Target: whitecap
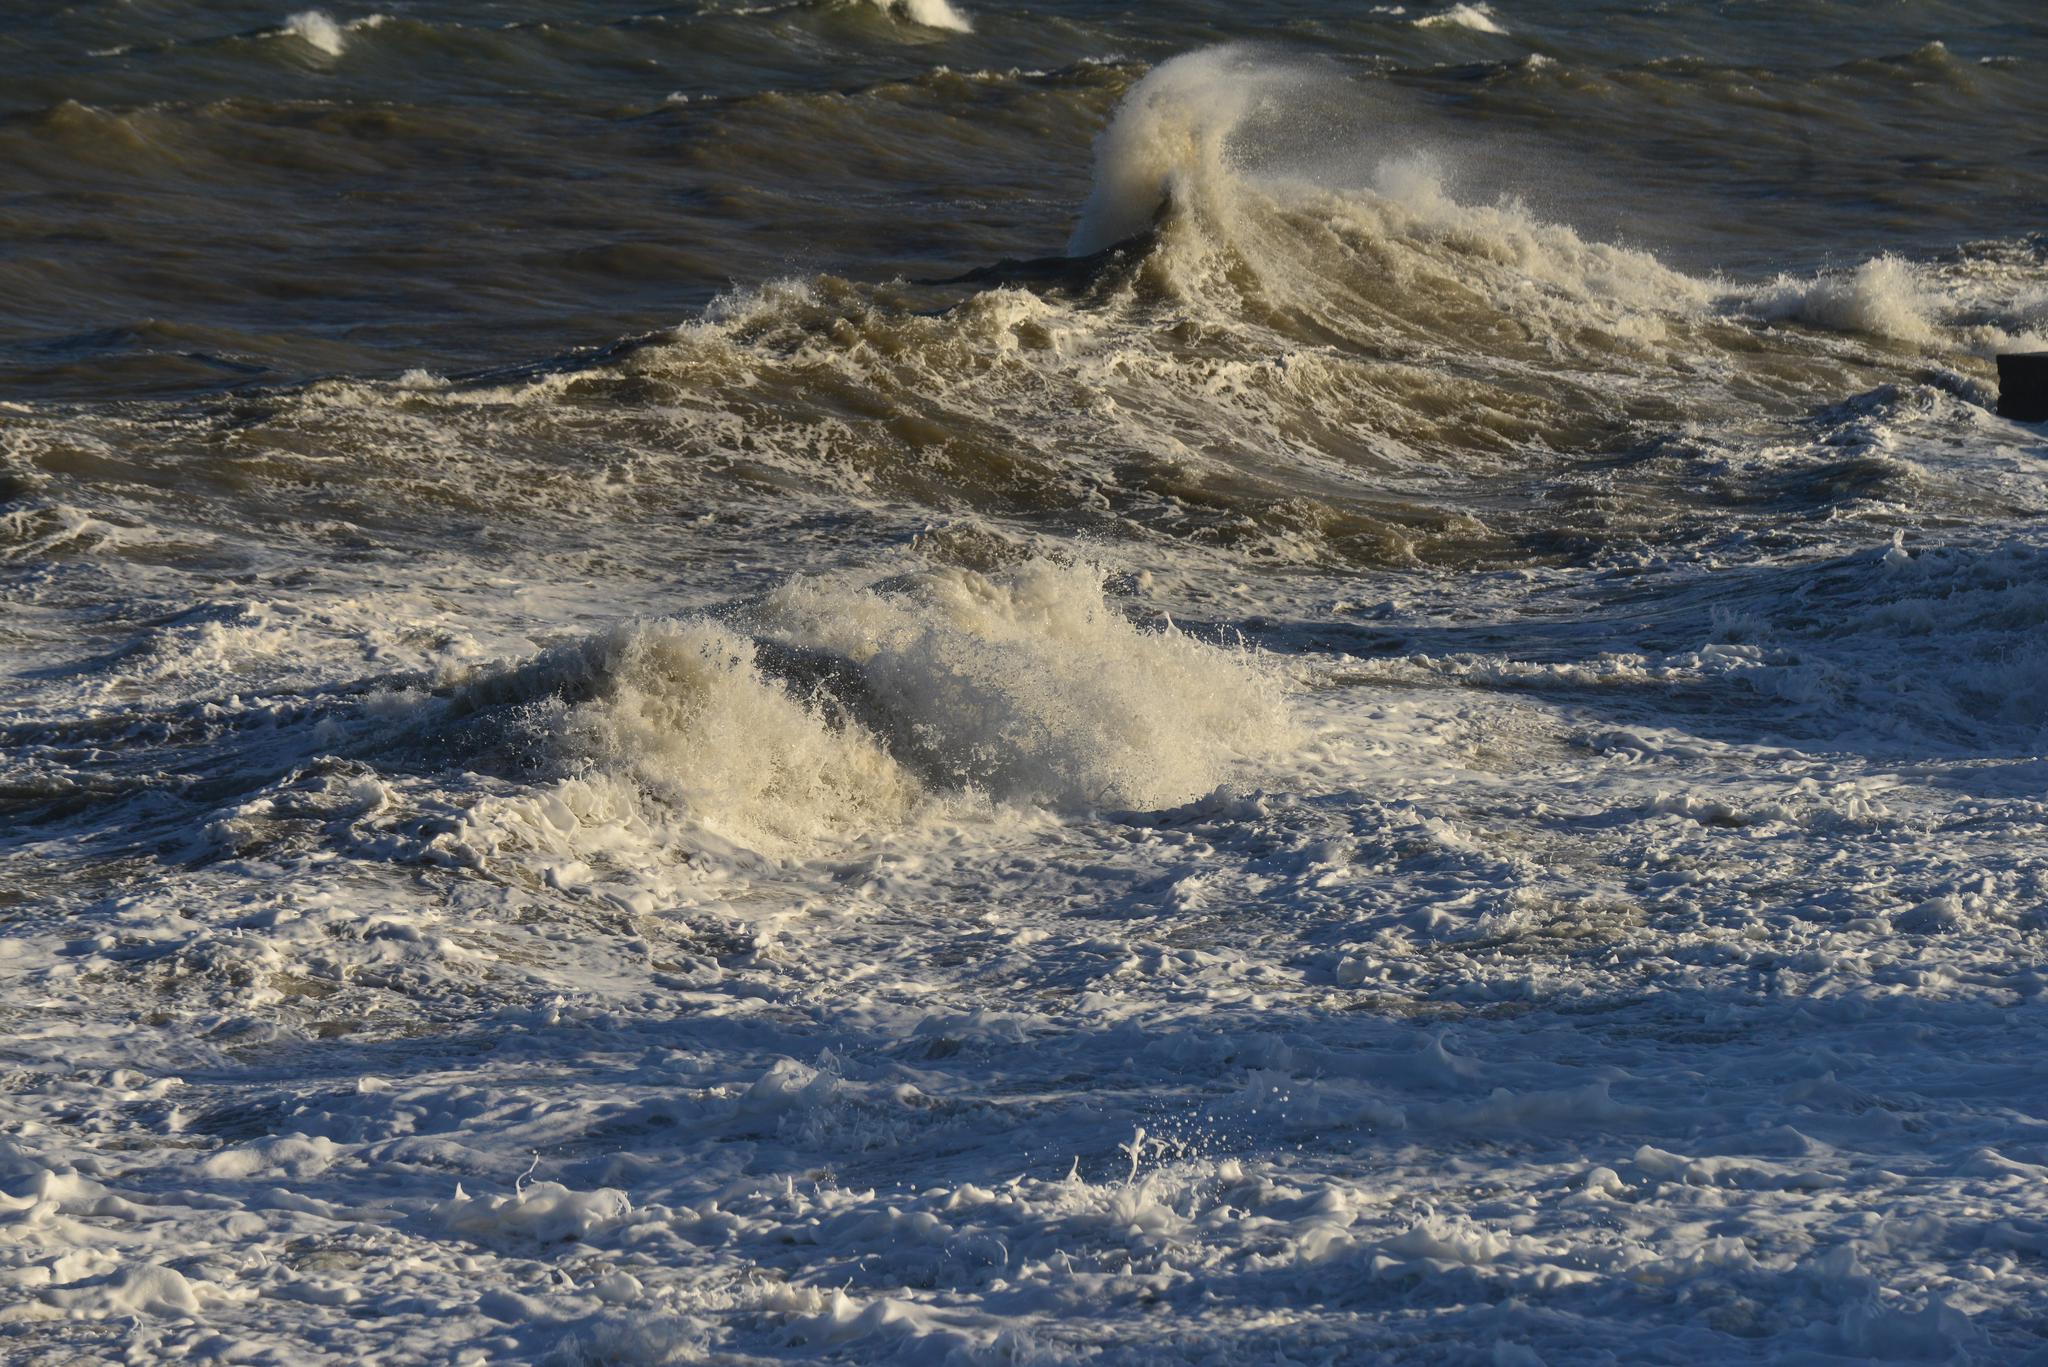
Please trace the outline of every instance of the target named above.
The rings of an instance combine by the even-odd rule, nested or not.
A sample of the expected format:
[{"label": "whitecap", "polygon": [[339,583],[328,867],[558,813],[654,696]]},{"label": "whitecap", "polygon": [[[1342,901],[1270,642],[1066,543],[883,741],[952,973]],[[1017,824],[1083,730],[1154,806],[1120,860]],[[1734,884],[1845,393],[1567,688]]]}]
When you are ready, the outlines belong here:
[{"label": "whitecap", "polygon": [[1510,31],[1499,22],[1489,5],[1482,3],[1459,3],[1447,9],[1412,20],[1416,26],[1428,28],[1457,27],[1476,32],[1506,36]]},{"label": "whitecap", "polygon": [[813,578],[791,581],[746,619],[677,618],[634,623],[473,683],[463,708],[537,698],[527,721],[548,737],[567,775],[627,785],[698,827],[755,850],[776,851],[899,825],[929,805],[965,798],[1060,807],[1161,807],[1189,801],[1218,786],[1237,765],[1276,754],[1294,735],[1286,694],[1273,673],[1249,652],[1198,640],[1172,627],[1141,628],[1105,600],[1098,568],[1033,560],[1002,574],[933,568],[871,585]]},{"label": "whitecap", "polygon": [[347,45],[347,38],[343,28],[324,10],[307,10],[292,15],[286,22],[282,31],[286,36],[294,37],[316,51],[331,57],[340,57]]},{"label": "whitecap", "polygon": [[873,4],[887,12],[924,27],[965,33],[972,31],[972,23],[968,16],[947,0],[869,0]]}]

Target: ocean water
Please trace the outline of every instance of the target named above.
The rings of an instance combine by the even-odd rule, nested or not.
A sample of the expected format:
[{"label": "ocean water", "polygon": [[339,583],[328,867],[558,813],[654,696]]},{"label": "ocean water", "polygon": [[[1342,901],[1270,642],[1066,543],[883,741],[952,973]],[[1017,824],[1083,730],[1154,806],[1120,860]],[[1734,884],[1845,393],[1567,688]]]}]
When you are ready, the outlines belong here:
[{"label": "ocean water", "polygon": [[2048,431],[1996,416],[1995,355],[2048,347],[2048,18],[2036,0],[1502,0],[1486,3],[459,0],[302,10],[221,0],[87,0],[0,12],[0,1350],[8,1363],[1635,1363],[2048,1361]]}]

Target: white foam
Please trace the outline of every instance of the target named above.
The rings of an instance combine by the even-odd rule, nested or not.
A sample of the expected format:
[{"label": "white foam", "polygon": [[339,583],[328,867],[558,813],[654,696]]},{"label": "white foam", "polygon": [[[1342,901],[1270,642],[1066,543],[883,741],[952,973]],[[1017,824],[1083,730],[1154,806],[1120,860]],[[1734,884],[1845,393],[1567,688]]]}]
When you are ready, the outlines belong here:
[{"label": "white foam", "polygon": [[617,1190],[573,1191],[558,1183],[543,1181],[520,1185],[511,1195],[471,1197],[458,1186],[452,1198],[433,1209],[432,1216],[449,1231],[477,1243],[526,1251],[580,1241],[619,1223],[631,1212],[630,1202]]},{"label": "white foam", "polygon": [[892,714],[898,740],[945,780],[1008,801],[1137,807],[1167,806],[1187,801],[1222,783],[1235,765],[1273,755],[1293,737],[1286,705],[1273,674],[1244,652],[1199,641],[1167,625],[1142,630],[1104,599],[1099,568],[1034,560],[1000,575],[953,569],[925,571],[881,591],[852,591],[821,581],[797,581],[773,595],[763,611],[764,624],[792,643],[827,649],[856,662]]},{"label": "white foam", "polygon": [[923,27],[966,33],[972,31],[972,23],[969,17],[948,0],[869,0],[869,2],[884,10]]},{"label": "white foam", "polygon": [[1851,272],[1824,275],[1809,281],[1784,279],[1758,301],[1768,315],[1784,317],[1832,330],[1852,332],[1923,346],[1935,344],[1941,334],[1933,319],[1939,304],[1914,265],[1892,255],[1870,259]]},{"label": "white foam", "polygon": [[[1573,302],[1619,305],[1646,324],[1657,317],[1695,312],[1714,297],[1711,285],[1663,265],[1651,252],[1586,239],[1568,225],[1545,221],[1517,199],[1504,198],[1491,203],[1462,201],[1450,192],[1442,164],[1425,154],[1386,159],[1374,170],[1372,196],[1345,196],[1341,206],[1349,221],[1391,240],[1419,247],[1436,271],[1455,272],[1475,283],[1489,284],[1516,307],[1537,313],[1549,305],[1541,297],[1514,300],[1517,282],[1531,282],[1563,291]],[[1585,320],[1586,314],[1567,307],[1566,313]]]},{"label": "white foam", "polygon": [[338,57],[345,51],[347,44],[346,32],[326,11],[308,10],[293,14],[283,25],[283,33],[296,38],[316,51],[331,57]]},{"label": "white foam", "polygon": [[1827,330],[1861,335],[1920,348],[1963,351],[1987,356],[2000,351],[2029,350],[2048,345],[2048,294],[2025,266],[1968,260],[1940,265],[1916,263],[1889,253],[1868,259],[1852,270],[1824,272],[1814,277],[1781,276],[1770,284],[1734,295],[1733,303],[1768,318],[1787,319]]},{"label": "white foam", "polygon": [[916,783],[872,737],[855,727],[836,727],[817,709],[761,672],[750,640],[709,621],[665,621],[621,629],[580,649],[578,664],[593,669],[601,681],[598,698],[570,709],[556,722],[558,738],[570,754],[626,776],[703,826],[742,843],[780,848],[793,841],[901,823],[920,794]]},{"label": "white foam", "polygon": [[[768,853],[899,825],[930,804],[960,798],[1068,806],[1157,807],[1185,802],[1214,788],[1237,767],[1279,752],[1293,736],[1283,691],[1272,671],[1245,652],[1199,641],[1171,627],[1141,629],[1105,600],[1097,568],[1032,561],[1002,575],[932,569],[877,584],[815,579],[795,580],[772,595],[750,621],[766,647],[731,626],[699,618],[638,623],[542,657],[509,675],[485,676],[465,703],[589,690],[582,702],[541,702],[529,721],[552,738],[570,775],[587,784],[592,770],[626,780],[705,832]],[[632,819],[629,797],[592,790],[601,823]]]},{"label": "white foam", "polygon": [[[1667,267],[1646,251],[1586,240],[1567,225],[1545,221],[1511,196],[1487,202],[1454,195],[1445,156],[1413,146],[1310,145],[1275,149],[1272,130],[1327,124],[1332,108],[1352,110],[1371,97],[1319,70],[1280,63],[1247,48],[1218,48],[1180,56],[1158,67],[1129,92],[1095,147],[1095,181],[1069,244],[1070,255],[1093,252],[1142,230],[1166,202],[1175,208],[1166,264],[1185,293],[1204,294],[1244,269],[1255,275],[1268,299],[1289,303],[1348,331],[1375,320],[1337,317],[1359,295],[1374,315],[1384,307],[1372,294],[1400,293],[1398,304],[1450,328],[1476,296],[1561,340],[1590,325],[1624,341],[1643,343],[1661,338],[1668,317],[1700,311],[1716,296],[1712,286]],[[1217,306],[1241,315],[1235,300],[1218,296]]]},{"label": "white foam", "polygon": [[1445,10],[1417,18],[1413,22],[1416,26],[1429,28],[1456,27],[1487,34],[1506,35],[1510,31],[1500,23],[1489,5],[1482,3],[1458,3]]},{"label": "white foam", "polygon": [[[1177,203],[1149,257],[1082,293],[988,288],[939,313],[830,277],[741,294],[674,338],[515,378],[340,380],[248,397],[19,412],[0,425],[10,612],[0,615],[0,1001],[14,1003],[0,1106],[0,1330],[59,1359],[437,1360],[465,1350],[563,1363],[845,1358],[957,1362],[1470,1354],[1503,1363],[1653,1356],[2002,1359],[2035,1346],[2048,1218],[2038,1070],[2048,737],[2048,449],[1984,410],[1981,364],[1836,403],[1874,350],[1844,335],[1744,329],[1739,297],[1462,183],[1455,153],[1389,135],[1355,164],[1266,158],[1266,110],[1205,129],[1223,86],[1193,81],[1129,147]],[[1500,523],[1522,554],[1378,569],[1289,561],[1233,518],[1288,479],[1341,512],[1352,488]],[[2033,248],[1991,269],[1935,261],[1838,281],[1810,307],[1881,328],[1895,286],[1946,346],[2042,316]],[[1570,446],[1516,430],[1527,463],[1474,497],[1468,471],[1503,449],[1465,431],[1384,475],[1382,439],[1436,410],[1603,395],[1651,376],[1664,403]],[[164,497],[164,480],[239,443],[254,496]],[[1080,525],[1154,571],[1132,584],[1044,554]],[[1166,609],[1265,634],[1299,673],[1165,622]],[[1785,377],[1801,363],[1833,389],[1817,414]],[[1264,84],[1287,122],[1315,79]],[[1572,349],[1595,328],[1648,354]]]},{"label": "white foam", "polygon": [[1096,139],[1094,183],[1068,245],[1069,255],[1089,254],[1146,229],[1165,200],[1185,201],[1202,192],[1220,192],[1235,179],[1231,142],[1258,104],[1299,81],[1301,75],[1241,47],[1218,47],[1177,56],[1151,71],[1124,97],[1110,126]]}]

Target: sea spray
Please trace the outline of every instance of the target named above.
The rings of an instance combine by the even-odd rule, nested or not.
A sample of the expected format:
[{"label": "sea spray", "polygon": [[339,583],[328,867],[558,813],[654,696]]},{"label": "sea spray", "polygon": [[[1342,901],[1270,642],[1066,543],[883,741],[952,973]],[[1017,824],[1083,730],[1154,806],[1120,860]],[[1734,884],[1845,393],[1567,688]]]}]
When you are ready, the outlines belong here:
[{"label": "sea spray", "polygon": [[1161,64],[1130,90],[1094,146],[1094,180],[1069,244],[1070,255],[1093,252],[1142,230],[1166,204],[1205,248],[1229,248],[1235,264],[1306,304],[1378,290],[1418,290],[1426,276],[1441,275],[1446,288],[1468,296],[1473,284],[1517,305],[1515,279],[1533,279],[1596,305],[1616,304],[1646,314],[1699,306],[1712,296],[1710,286],[1663,266],[1648,252],[1584,239],[1568,225],[1546,221],[1505,190],[1491,200],[1453,191],[1461,159],[1455,142],[1431,137],[1382,94],[1312,65],[1275,59],[1258,49],[1235,45],[1188,54]]},{"label": "sea spray", "polygon": [[1276,671],[1239,648],[1198,640],[1167,623],[1150,630],[1135,625],[1102,594],[1103,572],[1090,564],[1034,560],[997,575],[950,568],[924,571],[878,588],[851,592],[824,581],[798,581],[771,595],[762,622],[779,639],[834,652],[853,662],[887,711],[896,746],[940,781],[1009,801],[1034,801],[1066,806],[1159,807],[1195,799],[1229,777],[1234,767],[1280,753],[1294,734]]},{"label": "sea spray", "polygon": [[1310,79],[1303,69],[1276,62],[1250,47],[1210,48],[1171,59],[1150,72],[1127,94],[1110,125],[1096,141],[1094,183],[1068,244],[1069,256],[1097,252],[1146,228],[1164,203],[1177,202],[1182,208],[1216,205],[1235,183],[1234,143],[1257,110],[1271,108],[1276,97]]},{"label": "sea spray", "polygon": [[930,802],[957,798],[1073,809],[1163,807],[1188,801],[1282,752],[1295,738],[1284,681],[1273,665],[1230,643],[1204,642],[1168,624],[1141,628],[1103,595],[1104,571],[1087,564],[1030,560],[1000,573],[938,567],[879,578],[799,578],[723,621],[687,617],[631,623],[465,683],[449,714],[453,721],[507,708],[563,777],[599,774],[626,781],[680,816],[729,840],[769,852],[893,827]]}]

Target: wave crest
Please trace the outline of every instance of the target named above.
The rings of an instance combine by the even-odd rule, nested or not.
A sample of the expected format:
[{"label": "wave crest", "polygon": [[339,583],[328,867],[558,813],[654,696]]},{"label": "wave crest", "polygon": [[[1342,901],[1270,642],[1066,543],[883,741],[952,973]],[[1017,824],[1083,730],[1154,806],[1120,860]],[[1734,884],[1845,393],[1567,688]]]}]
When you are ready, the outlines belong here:
[{"label": "wave crest", "polygon": [[2048,291],[2020,284],[2031,271],[1998,269],[1999,262],[1966,262],[1945,279],[1943,271],[1884,254],[1864,262],[1852,270],[1828,272],[1809,278],[1784,277],[1752,294],[1752,306],[1766,318],[1785,319],[1833,331],[1854,333],[1926,349],[1953,347],[1982,354],[2048,345]]},{"label": "wave crest", "polygon": [[1089,255],[1144,231],[1165,203],[1211,203],[1238,179],[1233,143],[1253,116],[1288,91],[1300,91],[1310,79],[1305,72],[1277,65],[1240,46],[1187,53],[1159,65],[1132,88],[1095,144],[1095,180],[1068,245],[1069,256]]},{"label": "wave crest", "polygon": [[950,798],[1066,807],[1168,807],[1210,792],[1238,765],[1274,754],[1294,735],[1284,692],[1271,670],[1246,651],[1202,642],[1171,626],[1142,629],[1106,600],[1099,568],[1031,560],[1000,573],[930,568],[873,583],[797,579],[732,621],[689,618],[637,622],[475,681],[458,699],[457,716],[512,705],[565,776],[621,779],[722,840],[770,851],[885,829]]},{"label": "wave crest", "polygon": [[1069,244],[1070,255],[1092,254],[1142,231],[1166,207],[1160,271],[1182,297],[1204,296],[1233,316],[1261,316],[1261,306],[1293,309],[1320,334],[1356,343],[1422,333],[1441,343],[1496,355],[1518,335],[1535,342],[1530,359],[1588,343],[1604,350],[1658,340],[1671,318],[1697,316],[1715,299],[1715,286],[1668,268],[1646,251],[1586,240],[1568,226],[1543,220],[1510,195],[1487,202],[1452,193],[1452,157],[1412,137],[1369,92],[1314,67],[1285,65],[1244,47],[1187,53],[1156,68],[1130,91],[1095,147],[1095,181]]},{"label": "wave crest", "polygon": [[972,21],[948,0],[870,0],[887,12],[924,27],[966,33],[972,30]]},{"label": "wave crest", "polygon": [[853,592],[823,581],[797,581],[771,597],[762,622],[781,641],[848,659],[878,702],[897,751],[935,781],[997,797],[1067,806],[1157,807],[1182,803],[1214,788],[1236,763],[1273,753],[1292,736],[1284,700],[1271,674],[1243,651],[1204,643],[1165,623],[1156,631],[1140,628],[1105,599],[1099,568],[1032,560],[999,575],[952,568],[924,571],[879,590]]}]

